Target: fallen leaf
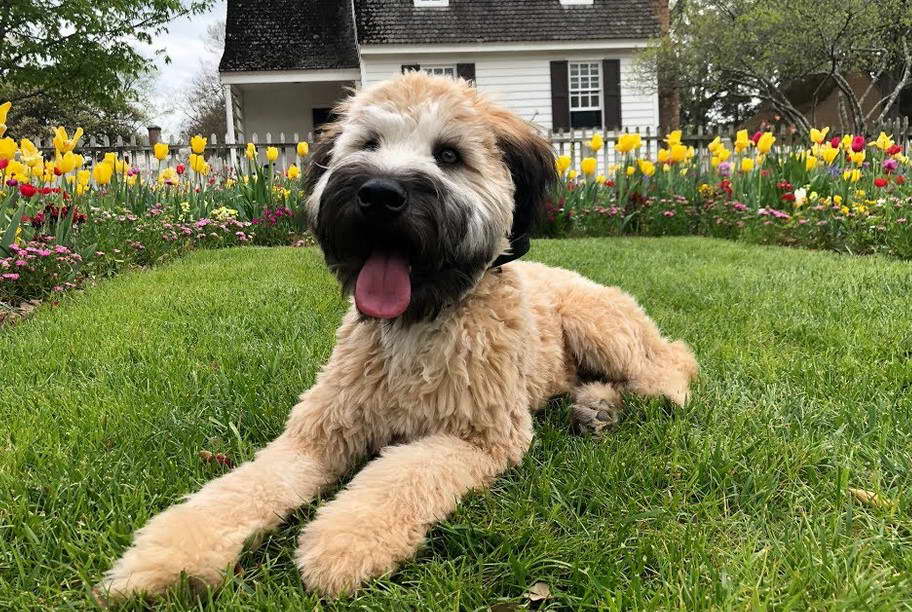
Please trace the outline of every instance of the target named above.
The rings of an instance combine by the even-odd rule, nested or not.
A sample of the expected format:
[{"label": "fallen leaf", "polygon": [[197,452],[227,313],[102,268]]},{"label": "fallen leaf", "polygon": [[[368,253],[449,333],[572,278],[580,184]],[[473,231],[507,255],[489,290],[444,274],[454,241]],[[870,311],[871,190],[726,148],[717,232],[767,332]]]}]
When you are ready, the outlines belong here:
[{"label": "fallen leaf", "polygon": [[213,453],[207,450],[201,450],[198,454],[199,458],[205,462],[211,462],[214,456]]},{"label": "fallen leaf", "polygon": [[533,602],[546,600],[551,598],[551,591],[549,585],[543,582],[535,582],[524,595],[528,599]]},{"label": "fallen leaf", "polygon": [[861,489],[849,488],[848,491],[856,500],[864,504],[875,507],[885,509],[892,509],[895,505],[895,501],[881,497],[874,492]]}]

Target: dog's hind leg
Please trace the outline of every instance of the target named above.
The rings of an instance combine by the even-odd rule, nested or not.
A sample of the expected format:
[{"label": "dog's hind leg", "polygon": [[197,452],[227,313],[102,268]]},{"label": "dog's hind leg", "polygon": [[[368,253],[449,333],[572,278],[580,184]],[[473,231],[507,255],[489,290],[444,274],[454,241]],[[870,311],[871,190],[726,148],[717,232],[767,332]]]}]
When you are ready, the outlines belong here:
[{"label": "dog's hind leg", "polygon": [[583,382],[573,392],[575,403],[573,417],[575,423],[585,425],[584,429],[600,431],[617,420],[623,393],[665,398],[681,406],[688,400],[690,381],[697,376],[698,368],[696,360],[688,345],[680,341],[672,342],[663,337],[657,327],[631,296],[615,288],[604,287],[588,281],[580,280],[565,287],[560,295],[558,309],[570,358],[575,359],[579,370],[593,375],[598,382]]}]

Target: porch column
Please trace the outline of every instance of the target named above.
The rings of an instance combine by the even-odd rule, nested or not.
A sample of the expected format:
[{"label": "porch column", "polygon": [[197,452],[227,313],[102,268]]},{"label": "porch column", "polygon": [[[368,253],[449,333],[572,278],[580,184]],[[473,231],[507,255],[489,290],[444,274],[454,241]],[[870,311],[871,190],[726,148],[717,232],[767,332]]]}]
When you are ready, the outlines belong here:
[{"label": "porch column", "polygon": [[226,113],[226,144],[230,146],[229,151],[229,155],[232,169],[237,167],[236,151],[234,147],[236,140],[234,114],[234,103],[232,89],[230,84],[224,84],[224,93]]}]

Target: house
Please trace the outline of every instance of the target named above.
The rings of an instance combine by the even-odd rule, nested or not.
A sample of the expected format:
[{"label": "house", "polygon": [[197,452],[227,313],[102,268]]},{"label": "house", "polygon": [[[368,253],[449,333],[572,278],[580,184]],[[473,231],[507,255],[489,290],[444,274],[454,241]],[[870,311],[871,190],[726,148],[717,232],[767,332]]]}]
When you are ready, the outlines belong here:
[{"label": "house", "polygon": [[224,54],[219,69],[226,92],[228,137],[240,142],[270,133],[273,140],[307,134],[332,119],[332,107],[351,88],[367,86],[409,69],[465,78],[509,108],[546,129],[656,127],[659,122],[659,100],[655,83],[636,75],[635,55],[659,35],[662,6],[667,16],[666,0],[228,0]]}]

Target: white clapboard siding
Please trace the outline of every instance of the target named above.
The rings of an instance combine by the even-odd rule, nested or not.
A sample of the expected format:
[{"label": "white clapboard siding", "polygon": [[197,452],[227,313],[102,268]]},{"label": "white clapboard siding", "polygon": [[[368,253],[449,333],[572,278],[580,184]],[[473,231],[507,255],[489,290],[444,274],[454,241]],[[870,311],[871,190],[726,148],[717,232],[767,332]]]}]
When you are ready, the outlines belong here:
[{"label": "white clapboard siding", "polygon": [[606,49],[563,53],[547,52],[521,52],[501,53],[368,55],[362,56],[363,85],[371,85],[399,73],[402,65],[417,64],[443,64],[474,63],[478,88],[523,117],[534,121],[547,129],[552,127],[550,80],[550,60],[586,60],[621,59],[622,122],[625,126],[656,127],[658,123],[658,100],[654,84],[638,82],[634,67],[635,50]]}]

